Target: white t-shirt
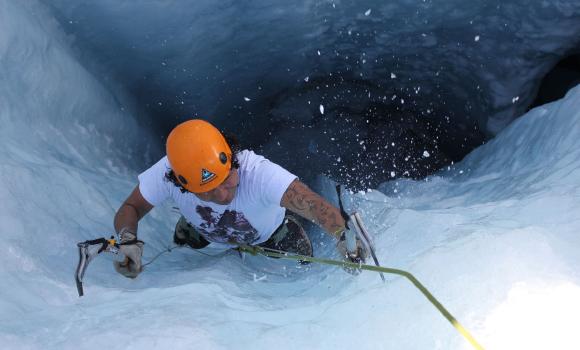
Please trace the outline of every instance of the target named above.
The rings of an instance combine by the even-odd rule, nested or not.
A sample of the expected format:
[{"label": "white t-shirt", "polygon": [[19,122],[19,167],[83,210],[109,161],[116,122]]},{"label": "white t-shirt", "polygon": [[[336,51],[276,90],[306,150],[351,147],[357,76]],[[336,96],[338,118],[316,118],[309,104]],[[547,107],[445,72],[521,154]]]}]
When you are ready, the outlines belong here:
[{"label": "white t-shirt", "polygon": [[257,244],[264,242],[269,238],[283,221],[286,209],[279,205],[283,195],[296,176],[286,170],[280,166],[249,150],[245,150],[238,153],[237,158],[240,166],[238,170],[239,178],[239,184],[233,201],[227,205],[220,205],[215,203],[203,201],[190,192],[182,193],[180,189],[164,177],[171,167],[166,156],[138,176],[140,193],[153,206],[159,205],[168,198],[172,198],[188,222],[193,225],[204,238],[210,242],[221,243],[232,243]]}]

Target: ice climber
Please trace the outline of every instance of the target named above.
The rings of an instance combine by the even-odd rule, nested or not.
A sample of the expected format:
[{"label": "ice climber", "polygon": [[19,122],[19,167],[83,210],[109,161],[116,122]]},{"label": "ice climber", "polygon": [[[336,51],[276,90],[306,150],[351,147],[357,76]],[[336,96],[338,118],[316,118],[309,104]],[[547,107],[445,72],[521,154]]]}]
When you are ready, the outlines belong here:
[{"label": "ice climber", "polygon": [[346,230],[345,222],[339,210],[310,189],[288,170],[249,150],[241,150],[235,141],[226,137],[211,124],[202,120],[197,119],[184,122],[175,127],[168,136],[166,147],[167,155],[138,176],[138,184],[118,210],[114,219],[114,226],[120,238],[120,250],[126,257],[123,262],[114,261],[116,271],[129,278],[135,278],[142,270],[143,243],[137,239],[138,222],[155,206],[170,198],[175,202],[182,215],[176,225],[173,240],[177,245],[187,245],[194,249],[201,249],[213,242],[234,247],[241,244],[254,245],[310,256],[314,253],[310,240],[295,215],[314,222],[338,240],[337,248],[346,259],[357,261],[367,256],[361,245],[354,253],[346,253],[344,238]]}]

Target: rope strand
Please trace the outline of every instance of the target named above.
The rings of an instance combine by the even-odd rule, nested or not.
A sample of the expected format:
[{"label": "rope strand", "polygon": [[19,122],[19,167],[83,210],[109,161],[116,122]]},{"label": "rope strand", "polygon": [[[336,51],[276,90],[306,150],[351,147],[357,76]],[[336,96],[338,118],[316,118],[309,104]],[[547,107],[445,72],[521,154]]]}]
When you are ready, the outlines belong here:
[{"label": "rope strand", "polygon": [[[356,263],[335,260],[310,257],[264,247],[242,245],[235,248],[241,252],[245,252],[254,255],[262,255],[264,256],[292,260],[314,262],[324,264],[358,269],[391,274],[395,274],[407,278],[452,325],[476,350],[482,350],[484,349],[469,332],[467,329],[462,326],[459,322],[427,289],[424,285],[417,280],[411,273],[403,270],[363,264],[362,262]],[[172,246],[168,246],[167,249],[160,252],[148,262],[142,265],[143,267],[153,263],[157,258],[166,253],[170,252],[174,249],[184,247],[177,245]],[[219,257],[224,256],[232,250],[229,250],[218,256],[207,254],[194,249],[197,253],[212,257]]]},{"label": "rope strand", "polygon": [[181,246],[177,245],[173,245],[175,246],[169,246],[164,250],[159,253],[155,256],[148,262],[142,265],[142,267],[144,267],[152,263],[159,257],[164,254],[172,251],[172,250],[177,248],[181,248]]},{"label": "rope strand", "polygon": [[412,274],[404,270],[368,265],[360,263],[355,263],[344,261],[340,261],[329,259],[325,259],[310,257],[282,251],[256,246],[239,246],[238,250],[254,255],[260,254],[266,256],[292,260],[306,261],[338,266],[386,273],[399,275],[408,279],[437,309],[458,331],[475,349],[480,350],[484,349],[469,332],[467,329],[462,326],[459,322],[427,289],[424,285],[419,282]]}]

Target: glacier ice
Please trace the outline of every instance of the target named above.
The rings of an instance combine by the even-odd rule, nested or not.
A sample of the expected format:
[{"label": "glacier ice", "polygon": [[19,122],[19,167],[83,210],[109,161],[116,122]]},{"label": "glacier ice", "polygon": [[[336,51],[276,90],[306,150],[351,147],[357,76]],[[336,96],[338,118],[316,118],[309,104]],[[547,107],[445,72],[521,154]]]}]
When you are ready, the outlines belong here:
[{"label": "glacier ice", "polygon": [[[0,344],[6,349],[160,349],[299,348],[468,349],[468,344],[408,281],[391,276],[385,284],[372,272],[353,277],[334,267],[316,266],[301,270],[277,261],[249,257],[243,264],[236,254],[217,254],[210,258],[182,248],[161,257],[136,280],[128,280],[114,273],[109,255],[100,257],[90,265],[86,279],[86,296],[79,300],[73,278],[77,255],[74,243],[110,232],[114,212],[134,184],[137,167],[156,156],[147,142],[153,136],[133,118],[130,98],[122,97],[100,83],[74,52],[50,13],[37,3],[0,0],[0,202]],[[360,210],[374,236],[382,265],[408,270],[415,274],[485,347],[492,349],[525,349],[570,348],[576,345],[574,326],[580,323],[580,238],[577,234],[580,224],[580,86],[561,100],[537,108],[522,116],[461,162],[421,181],[397,179],[384,183],[375,191],[349,194],[349,202]],[[156,209],[141,223],[140,236],[146,243],[146,261],[167,247],[177,215],[169,205]],[[316,235],[317,255],[333,256],[333,242]],[[332,197],[332,182],[320,177],[319,189]],[[380,10],[374,6],[367,17],[363,6],[358,13],[372,20]]]}]

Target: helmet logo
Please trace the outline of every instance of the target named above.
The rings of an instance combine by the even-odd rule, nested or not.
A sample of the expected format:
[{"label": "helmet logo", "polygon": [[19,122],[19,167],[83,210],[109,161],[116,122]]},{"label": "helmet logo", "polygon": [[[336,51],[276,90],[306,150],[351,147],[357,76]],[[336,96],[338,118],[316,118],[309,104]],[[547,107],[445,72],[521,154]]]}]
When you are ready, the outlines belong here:
[{"label": "helmet logo", "polygon": [[216,177],[216,174],[213,173],[207,170],[202,168],[201,175],[201,180],[202,184],[206,183],[212,180]]}]

